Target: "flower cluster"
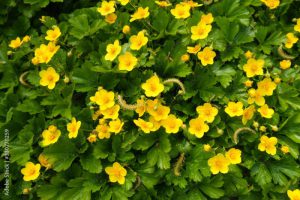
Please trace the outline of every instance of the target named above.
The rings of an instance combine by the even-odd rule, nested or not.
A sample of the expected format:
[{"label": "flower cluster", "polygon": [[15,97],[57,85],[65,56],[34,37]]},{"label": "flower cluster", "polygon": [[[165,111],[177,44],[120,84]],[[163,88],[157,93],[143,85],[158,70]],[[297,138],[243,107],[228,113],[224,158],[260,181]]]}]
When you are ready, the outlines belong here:
[{"label": "flower cluster", "polygon": [[209,103],[205,103],[204,105],[200,106],[197,107],[196,110],[198,114],[198,117],[189,121],[189,127],[188,131],[192,134],[196,136],[198,138],[202,138],[204,134],[204,133],[209,131],[209,126],[205,123],[212,123],[218,113],[218,109],[215,107],[214,107]]},{"label": "flower cluster", "polygon": [[100,87],[99,87],[97,92],[96,92],[94,96],[90,97],[90,101],[98,107],[98,108],[94,107],[97,109],[93,115],[93,120],[97,120],[100,122],[92,132],[88,138],[88,141],[92,143],[96,141],[96,135],[97,135],[99,139],[110,138],[112,132],[116,134],[120,133],[124,124],[119,118],[119,114],[120,106],[117,104],[115,104],[115,96],[114,92],[105,90],[104,88]]},{"label": "flower cluster", "polygon": [[231,148],[225,153],[225,157],[222,153],[219,153],[215,156],[213,157],[208,160],[208,164],[212,173],[213,174],[224,173],[222,174],[228,173],[230,164],[237,164],[241,163],[241,153],[242,153],[239,149]]}]

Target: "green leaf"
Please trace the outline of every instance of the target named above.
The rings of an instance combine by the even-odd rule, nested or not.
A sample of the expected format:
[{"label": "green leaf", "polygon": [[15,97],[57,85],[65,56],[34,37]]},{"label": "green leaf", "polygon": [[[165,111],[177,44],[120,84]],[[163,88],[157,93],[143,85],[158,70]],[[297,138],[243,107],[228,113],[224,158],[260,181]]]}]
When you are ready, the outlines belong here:
[{"label": "green leaf", "polygon": [[147,135],[143,135],[139,136],[135,142],[134,141],[132,148],[133,146],[133,149],[144,151],[151,147],[156,141],[157,138],[156,137],[154,134],[151,134]]},{"label": "green leaf", "polygon": [[24,165],[26,162],[30,160],[30,155],[32,151],[33,151],[32,146],[33,141],[34,133],[32,122],[34,120],[32,120],[18,133],[18,137],[9,144],[11,157],[9,161],[13,163],[16,162],[20,165]]},{"label": "green leaf", "polygon": [[52,163],[53,163],[53,169],[58,172],[68,169],[71,165],[73,161],[76,157],[76,148],[75,146],[70,140],[66,139],[60,139],[62,140],[58,140],[58,142],[50,146],[45,148],[44,152],[45,156],[49,158],[49,162]]},{"label": "green leaf", "polygon": [[239,25],[235,23],[229,21],[227,18],[223,17],[217,17],[216,20],[217,25],[219,26],[221,30],[224,35],[224,38],[230,43],[231,43],[235,40],[234,39],[238,33],[240,29]]},{"label": "green leaf", "polygon": [[212,186],[206,185],[200,185],[199,187],[203,193],[210,197],[211,198],[216,199],[221,197],[225,195],[223,194],[225,194],[223,190]]},{"label": "green leaf", "polygon": [[43,107],[41,107],[39,103],[35,100],[25,99],[27,100],[25,100],[20,104],[16,107],[16,110],[23,112],[27,112],[33,115],[34,114],[35,114],[39,113],[43,111]]},{"label": "green leaf", "polygon": [[88,155],[84,155],[80,157],[80,162],[83,168],[84,169],[90,172],[91,173],[100,173],[102,171],[102,167],[101,160],[94,157],[93,155],[89,154]]},{"label": "green leaf", "polygon": [[70,31],[70,34],[76,38],[78,39],[82,39],[83,37],[87,36],[90,30],[90,28],[88,20],[88,16],[86,14],[82,14],[82,15],[75,16],[69,19],[69,23],[70,23],[72,27]]},{"label": "green leaf", "polygon": [[76,85],[75,90],[77,91],[84,92],[89,91],[98,87],[98,77],[96,73],[90,70],[91,65],[88,63],[85,64],[81,67],[83,68],[78,68],[73,71],[72,79]]},{"label": "green leaf", "polygon": [[268,165],[271,173],[272,175],[273,180],[275,184],[278,184],[282,186],[288,184],[288,178],[295,180],[300,177],[300,170],[299,166],[295,161],[291,160],[284,159],[279,162],[273,162]]},{"label": "green leaf", "polygon": [[272,182],[272,177],[269,170],[268,169],[265,164],[261,163],[258,163],[254,165],[251,171],[251,176],[253,176],[255,181],[261,186],[264,186]]},{"label": "green leaf", "polygon": [[154,15],[154,20],[152,24],[154,28],[160,32],[164,32],[168,25],[170,19],[170,15],[165,11],[163,10],[158,12],[157,12],[155,16]]}]

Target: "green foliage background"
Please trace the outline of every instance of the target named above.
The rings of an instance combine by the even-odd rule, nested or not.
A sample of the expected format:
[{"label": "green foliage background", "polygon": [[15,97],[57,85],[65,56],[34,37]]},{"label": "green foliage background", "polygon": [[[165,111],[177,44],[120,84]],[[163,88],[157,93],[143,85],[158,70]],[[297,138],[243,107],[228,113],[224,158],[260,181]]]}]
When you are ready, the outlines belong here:
[{"label": "green foliage background", "polygon": [[[168,10],[161,9],[151,0],[130,1],[135,5],[148,6],[150,13],[149,21],[152,28],[140,22],[130,23],[133,33],[143,29],[147,29],[149,40],[148,47],[138,51],[139,67],[128,73],[121,73],[113,63],[104,60],[106,45],[118,38],[122,44],[127,43],[129,36],[121,33],[122,27],[127,24],[134,8],[129,5],[117,9],[118,20],[110,26],[96,10],[99,1],[77,0],[0,0],[0,127],[2,148],[4,128],[10,131],[10,199],[68,199],[72,200],[95,199],[107,200],[144,199],[176,199],[180,200],[231,199],[251,200],[258,199],[287,199],[286,191],[291,188],[299,188],[300,173],[299,162],[300,127],[300,106],[299,41],[294,48],[285,51],[296,58],[293,62],[294,67],[282,72],[278,66],[282,59],[276,50],[285,40],[285,34],[293,30],[292,18],[299,18],[300,2],[296,0],[282,0],[280,6],[274,10],[270,10],[258,0],[221,0],[194,10],[191,17],[184,21],[175,19]],[[177,77],[184,83],[187,92],[182,96],[177,94],[178,90],[176,86],[168,87],[163,94],[163,99],[175,114],[185,122],[196,116],[195,107],[206,102],[211,101],[220,108],[217,119],[210,126],[210,130],[202,139],[197,139],[184,130],[176,134],[168,135],[161,129],[155,133],[147,135],[137,129],[132,120],[138,117],[133,111],[120,110],[120,116],[126,121],[123,133],[89,144],[86,138],[95,126],[89,106],[89,97],[93,95],[99,86],[122,95],[128,103],[134,103],[143,93],[140,85],[154,72],[163,79]],[[230,118],[223,109],[229,100],[247,102],[247,88],[242,84],[247,79],[241,69],[246,60],[243,54],[248,50],[254,52],[258,57],[264,59],[271,77],[279,77],[283,80],[278,86],[273,96],[267,98],[268,105],[274,108],[276,113],[272,119],[264,119],[257,116],[256,121],[268,127],[268,133],[278,138],[280,144],[289,145],[290,154],[284,155],[278,150],[277,155],[272,157],[256,149],[262,133],[250,134],[241,134],[237,146],[233,140],[233,132],[243,126],[240,118]],[[61,47],[50,63],[62,76],[55,89],[51,91],[39,85],[39,67],[30,64],[34,49],[42,43],[44,33],[56,23],[62,31],[60,42]],[[196,24],[201,14],[211,12],[215,18],[212,31],[206,39],[200,41],[202,46],[213,44],[213,48],[217,51],[217,57],[213,65],[202,67],[195,57],[185,64],[179,59],[186,51],[186,46],[191,44],[190,34],[186,28]],[[218,152],[231,147],[242,149],[242,164],[231,166],[229,174],[212,175],[207,164],[208,159]],[[20,170],[28,160],[37,162],[37,157],[42,151],[54,160],[54,169],[43,171],[37,182],[23,182]],[[103,169],[115,161],[125,164],[129,167],[125,185],[108,183],[108,178]],[[51,124],[55,124],[63,133],[58,143],[42,149],[38,144],[41,133]],[[26,34],[31,36],[31,43],[24,45],[12,55],[7,55],[9,41]],[[83,123],[78,136],[74,141],[67,138],[66,124],[74,116]],[[174,176],[174,165],[181,153],[186,153],[180,176]],[[24,71],[28,71],[27,80],[31,87],[20,84],[19,77]],[[204,152],[203,146],[207,143],[219,148],[210,152]],[[39,18],[43,15],[48,16],[45,24],[40,23]],[[32,188],[30,194],[22,195],[23,188]],[[278,125],[279,131],[273,132],[269,125]],[[63,83],[63,75],[70,77],[70,83]],[[4,171],[3,157],[1,157],[0,172]],[[0,174],[0,181],[4,182],[4,177]],[[245,125],[251,127],[252,121]],[[173,5],[181,1],[172,1]]]}]

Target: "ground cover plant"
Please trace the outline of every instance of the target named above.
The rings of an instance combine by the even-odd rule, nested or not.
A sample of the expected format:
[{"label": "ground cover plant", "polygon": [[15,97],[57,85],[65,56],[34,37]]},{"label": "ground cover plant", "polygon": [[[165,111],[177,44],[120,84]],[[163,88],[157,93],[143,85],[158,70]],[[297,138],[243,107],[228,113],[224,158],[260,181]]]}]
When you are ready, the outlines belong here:
[{"label": "ground cover plant", "polygon": [[300,1],[296,0],[168,0],[164,1],[146,0],[117,0],[113,1],[73,0],[0,0],[0,101],[1,161],[1,199],[86,200],[124,200],[128,199],[189,200],[223,199],[256,200],[300,200],[300,184],[299,148],[300,140],[300,55]]}]

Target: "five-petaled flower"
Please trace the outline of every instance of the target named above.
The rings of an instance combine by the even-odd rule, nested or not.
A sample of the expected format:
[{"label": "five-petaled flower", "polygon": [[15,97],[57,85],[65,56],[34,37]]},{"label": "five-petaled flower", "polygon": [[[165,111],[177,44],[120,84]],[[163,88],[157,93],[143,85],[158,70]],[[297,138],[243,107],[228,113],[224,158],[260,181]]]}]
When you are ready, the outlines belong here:
[{"label": "five-petaled flower", "polygon": [[137,64],[138,60],[136,57],[129,52],[125,52],[124,54],[119,56],[118,58],[119,64],[118,66],[119,70],[132,71]]},{"label": "five-petaled flower", "polygon": [[108,1],[102,1],[101,5],[102,6],[97,9],[97,10],[101,15],[105,16],[107,15],[115,12],[115,1],[111,1],[107,2]]},{"label": "five-petaled flower", "polygon": [[288,189],[287,194],[290,200],[300,200],[300,190],[298,189],[294,189],[296,190],[289,190]]},{"label": "five-petaled flower", "polygon": [[241,154],[242,154],[241,150],[234,148],[232,148],[228,150],[225,154],[226,158],[230,161],[231,164],[237,164],[241,163]]},{"label": "five-petaled flower", "polygon": [[61,132],[56,126],[52,125],[50,125],[47,129],[42,132],[42,136],[43,140],[41,142],[41,146],[46,147],[44,146],[48,146],[57,142],[61,134]]},{"label": "five-petaled flower", "polygon": [[205,132],[208,132],[209,128],[209,127],[205,122],[202,117],[197,117],[199,118],[191,119],[189,122],[189,127],[188,131],[193,135],[194,135],[198,138],[202,138]]},{"label": "five-petaled flower", "polygon": [[125,168],[121,166],[118,162],[114,162],[112,167],[107,167],[106,166],[105,171],[109,176],[110,183],[111,182],[118,182],[120,184],[124,184],[125,182],[125,177],[127,174],[127,172]]},{"label": "five-petaled flower", "polygon": [[148,10],[150,9],[148,7],[144,8],[143,7],[139,7],[136,12],[132,15],[131,16],[130,22],[134,22],[133,21],[147,18],[149,15],[150,14]]},{"label": "five-petaled flower", "polygon": [[263,61],[265,60],[259,59],[257,60],[253,58],[249,58],[251,59],[248,59],[246,64],[243,66],[243,70],[246,72],[246,76],[249,78],[253,77],[257,75],[263,75],[263,67],[265,62]]},{"label": "five-petaled flower", "polygon": [[45,39],[51,41],[55,41],[60,37],[61,33],[60,28],[57,26],[53,26],[52,29],[51,29],[46,32],[47,36],[46,35]]},{"label": "five-petaled flower", "polygon": [[261,115],[262,117],[267,118],[272,118],[273,114],[274,114],[274,110],[272,108],[268,108],[270,107],[266,104],[265,104],[259,108],[258,111]]},{"label": "five-petaled flower", "polygon": [[142,89],[146,91],[145,92],[146,96],[151,97],[155,97],[159,95],[164,89],[164,85],[161,83],[160,82],[159,77],[156,75],[153,76],[147,80],[146,81],[146,82],[141,85]]},{"label": "five-petaled flower", "polygon": [[198,52],[197,57],[198,55],[198,59],[201,60],[201,64],[204,66],[210,65],[214,63],[214,59],[216,56],[215,50],[214,52],[210,47],[205,47],[202,51]]},{"label": "five-petaled flower", "polygon": [[29,181],[36,180],[39,176],[40,175],[40,171],[41,165],[39,164],[35,164],[31,162],[27,162],[25,165],[25,166],[26,167],[21,169],[21,173],[23,174],[23,180],[25,181]]},{"label": "five-petaled flower", "polygon": [[56,84],[56,83],[59,79],[59,74],[57,73],[56,72],[54,68],[52,67],[48,67],[47,70],[43,70],[39,72],[39,75],[41,79],[40,80],[40,85],[44,86],[48,86],[48,89],[53,90]]},{"label": "five-petaled flower", "polygon": [[118,40],[115,40],[113,44],[108,44],[106,48],[107,54],[105,56],[105,60],[113,61],[119,54],[121,52],[121,48],[120,44]]},{"label": "five-petaled flower", "polygon": [[81,121],[76,121],[76,120],[73,116],[71,123],[68,123],[67,125],[67,129],[69,133],[68,136],[70,138],[76,138],[78,134],[79,129],[81,125]]},{"label": "five-petaled flower", "polygon": [[239,116],[243,115],[243,106],[242,102],[229,102],[226,108],[225,107],[225,111],[230,117]]},{"label": "five-petaled flower", "polygon": [[267,151],[265,152],[271,155],[275,155],[276,153],[276,147],[277,141],[278,141],[276,137],[270,137],[270,138],[264,135],[262,136],[261,136],[260,140],[260,144],[258,145],[258,149],[261,151]]},{"label": "five-petaled flower", "polygon": [[224,173],[222,174],[228,173],[229,169],[230,161],[222,154],[220,153],[215,156],[209,159],[208,162],[209,167],[210,165],[210,170],[212,173],[213,174]]},{"label": "five-petaled flower", "polygon": [[139,50],[144,46],[147,44],[148,40],[149,39],[145,36],[144,32],[146,31],[141,31],[136,35],[131,36],[129,40],[130,42],[130,49],[135,50]]}]

